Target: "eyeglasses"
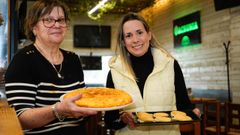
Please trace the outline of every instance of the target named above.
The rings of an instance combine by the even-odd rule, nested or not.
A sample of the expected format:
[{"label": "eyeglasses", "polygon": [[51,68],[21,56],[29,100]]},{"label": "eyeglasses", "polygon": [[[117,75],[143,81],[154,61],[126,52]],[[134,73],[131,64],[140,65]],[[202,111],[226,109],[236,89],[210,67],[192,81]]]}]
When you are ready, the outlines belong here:
[{"label": "eyeglasses", "polygon": [[53,27],[56,23],[57,22],[58,22],[60,27],[67,27],[67,22],[65,18],[53,19],[55,18],[43,18],[42,20],[45,27],[49,28]]}]

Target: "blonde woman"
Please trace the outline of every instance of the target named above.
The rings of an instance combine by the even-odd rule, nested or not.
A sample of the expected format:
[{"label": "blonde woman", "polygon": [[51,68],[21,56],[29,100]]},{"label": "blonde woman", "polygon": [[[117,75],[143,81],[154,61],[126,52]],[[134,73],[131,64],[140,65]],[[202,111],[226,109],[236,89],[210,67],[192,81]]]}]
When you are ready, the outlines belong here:
[{"label": "blonde woman", "polygon": [[177,125],[145,126],[140,126],[138,127],[134,124],[132,112],[153,112],[179,110],[191,110],[199,116],[200,115],[200,111],[192,105],[188,97],[182,72],[178,63],[170,54],[160,47],[159,43],[155,39],[146,21],[142,17],[135,13],[129,13],[123,17],[118,30],[118,43],[116,56],[112,57],[109,62],[110,71],[107,80],[107,87],[111,87],[124,90],[134,96],[134,104],[124,109],[122,114],[117,111],[106,112],[105,119],[108,126],[108,128],[115,129],[117,135],[178,135],[181,134]]}]

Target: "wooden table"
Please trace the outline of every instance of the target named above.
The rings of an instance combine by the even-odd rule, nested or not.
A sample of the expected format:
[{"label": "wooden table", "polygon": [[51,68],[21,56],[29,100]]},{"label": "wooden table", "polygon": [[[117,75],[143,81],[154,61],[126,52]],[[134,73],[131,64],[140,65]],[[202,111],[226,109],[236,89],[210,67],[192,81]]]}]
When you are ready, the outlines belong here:
[{"label": "wooden table", "polygon": [[18,119],[16,115],[15,109],[14,108],[10,108],[8,105],[6,100],[2,100],[1,98],[0,103],[0,134],[3,135],[23,135],[23,131],[20,124]]},{"label": "wooden table", "polygon": [[209,101],[213,101],[217,99],[214,98],[192,98],[190,99],[191,103],[196,105],[196,107],[200,109],[201,113],[203,113],[204,109],[205,103]]},{"label": "wooden table", "polygon": [[193,104],[202,104],[208,101],[217,100],[214,98],[192,98],[190,99]]},{"label": "wooden table", "polygon": [[0,97],[0,108],[5,107],[9,107],[8,103],[6,99],[1,99]]},{"label": "wooden table", "polygon": [[[196,105],[196,107],[200,109],[202,115],[206,114],[205,113],[205,109],[204,109],[207,103],[212,101],[216,101],[218,99],[214,98],[192,98],[190,99],[192,103]],[[204,127],[205,129],[203,122],[202,125],[202,129],[204,133]],[[224,103],[221,103],[221,107],[224,107]]]},{"label": "wooden table", "polygon": [[184,133],[192,133],[194,135],[201,135],[201,122],[199,121],[194,121],[194,122],[186,124],[181,124],[179,125],[180,129],[181,132]]}]

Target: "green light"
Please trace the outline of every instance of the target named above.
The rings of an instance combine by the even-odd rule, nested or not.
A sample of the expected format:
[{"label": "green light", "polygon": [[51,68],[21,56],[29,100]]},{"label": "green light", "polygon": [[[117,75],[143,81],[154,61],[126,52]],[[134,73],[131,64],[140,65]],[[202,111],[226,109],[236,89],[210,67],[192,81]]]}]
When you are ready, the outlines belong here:
[{"label": "green light", "polygon": [[183,36],[182,41],[181,39],[181,44],[182,46],[186,46],[190,45],[190,38],[187,36]]},{"label": "green light", "polygon": [[174,36],[177,36],[181,34],[195,30],[197,30],[199,28],[198,25],[197,21],[195,21],[181,26],[177,26],[177,24],[174,28]]}]

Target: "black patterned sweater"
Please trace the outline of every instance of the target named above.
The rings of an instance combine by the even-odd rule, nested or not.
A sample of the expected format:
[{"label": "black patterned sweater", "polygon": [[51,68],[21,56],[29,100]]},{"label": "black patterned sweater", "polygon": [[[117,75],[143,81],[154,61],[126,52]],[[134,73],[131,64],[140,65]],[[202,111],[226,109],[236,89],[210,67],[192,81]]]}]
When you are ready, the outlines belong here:
[{"label": "black patterned sweater", "polygon": [[[29,45],[21,50],[15,55],[8,68],[5,77],[6,85],[5,83],[6,93],[7,99],[10,105],[14,107],[18,116],[27,109],[32,108],[42,107],[46,106],[51,105],[59,101],[59,97],[65,93],[71,90],[79,88],[85,87],[84,78],[81,64],[79,58],[75,53],[67,51],[60,49],[64,57],[60,74],[65,78],[59,78],[57,75],[57,71],[54,69],[52,64],[36,49],[34,45]],[[77,130],[77,131],[82,130],[84,126],[85,120],[81,119],[73,119],[68,118],[61,122],[56,119],[45,126],[40,128],[29,130],[24,130],[25,134],[58,134],[57,131],[64,135],[63,130],[67,132]],[[55,65],[58,71],[61,69],[60,65]]]}]

